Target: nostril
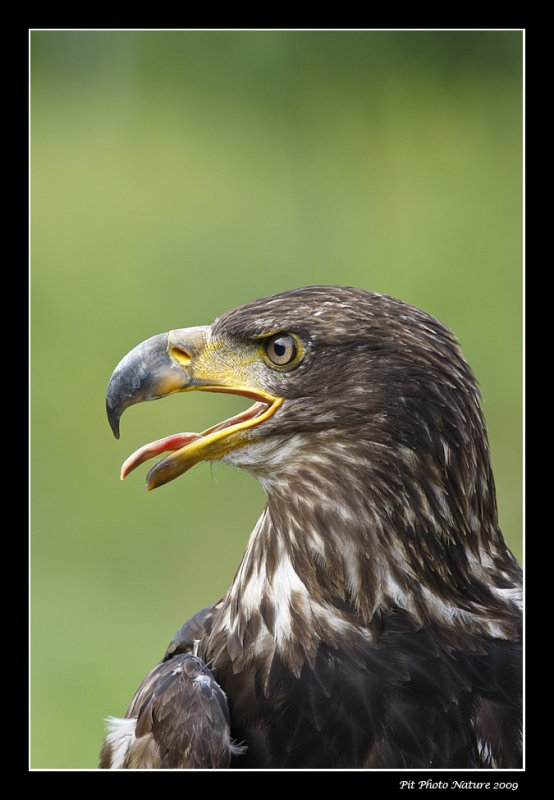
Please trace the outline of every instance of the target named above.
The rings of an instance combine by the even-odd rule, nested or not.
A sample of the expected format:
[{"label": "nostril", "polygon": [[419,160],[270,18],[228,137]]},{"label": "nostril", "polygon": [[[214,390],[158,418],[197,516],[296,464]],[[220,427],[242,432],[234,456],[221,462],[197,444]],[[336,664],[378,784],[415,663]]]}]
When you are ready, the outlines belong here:
[{"label": "nostril", "polygon": [[180,346],[175,345],[170,348],[170,356],[179,364],[183,366],[189,366],[192,362],[192,355],[184,348]]}]

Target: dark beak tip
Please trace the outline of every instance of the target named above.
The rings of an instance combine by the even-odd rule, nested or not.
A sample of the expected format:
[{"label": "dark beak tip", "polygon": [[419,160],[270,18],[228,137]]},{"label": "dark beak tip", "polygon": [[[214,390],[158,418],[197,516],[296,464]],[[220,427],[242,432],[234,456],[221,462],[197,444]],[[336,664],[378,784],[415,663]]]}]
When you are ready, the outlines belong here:
[{"label": "dark beak tip", "polygon": [[113,406],[109,398],[107,398],[106,405],[106,410],[109,423],[113,434],[116,439],[120,439],[120,419],[121,415]]},{"label": "dark beak tip", "polygon": [[108,414],[109,423],[114,437],[118,440],[120,437],[120,416],[113,417]]}]

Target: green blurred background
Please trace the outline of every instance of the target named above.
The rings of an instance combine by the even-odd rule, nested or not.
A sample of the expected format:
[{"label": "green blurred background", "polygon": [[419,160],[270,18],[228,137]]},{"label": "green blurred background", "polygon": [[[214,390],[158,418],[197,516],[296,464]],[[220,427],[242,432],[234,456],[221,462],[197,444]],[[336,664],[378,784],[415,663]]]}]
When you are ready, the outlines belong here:
[{"label": "green blurred background", "polygon": [[122,714],[136,686],[159,658],[174,631],[190,614],[219,597],[229,585],[252,527],[263,506],[263,492],[248,475],[207,464],[151,494],[144,490],[144,468],[121,485],[118,475],[121,461],[140,444],[178,430],[199,430],[245,407],[239,398],[199,393],[135,407],[124,416],[121,441],[114,441],[105,418],[104,393],[113,366],[137,342],[167,329],[208,323],[228,308],[277,291],[314,283],[345,283],[390,294],[427,309],[454,329],[481,384],[492,449],[502,529],[515,553],[521,559],[521,32],[344,32],[258,31],[76,32],[38,31],[31,34],[32,82],[32,766],[36,768],[95,768],[106,714]]}]

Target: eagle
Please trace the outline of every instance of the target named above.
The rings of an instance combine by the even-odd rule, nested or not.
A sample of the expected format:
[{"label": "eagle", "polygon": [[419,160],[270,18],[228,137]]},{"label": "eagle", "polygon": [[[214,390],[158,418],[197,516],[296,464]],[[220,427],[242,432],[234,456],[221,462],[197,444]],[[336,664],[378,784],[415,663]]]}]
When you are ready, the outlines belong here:
[{"label": "eagle", "polygon": [[506,545],[499,526],[489,447],[477,383],[451,330],[431,315],[393,297],[345,286],[309,286],[257,300],[223,314],[210,326],[177,329],[145,340],[124,357],[113,372],[107,392],[107,415],[116,438],[122,412],[132,404],[190,390],[241,394],[253,402],[248,409],[199,433],[179,432],[141,447],[122,464],[122,479],[149,458],[165,454],[147,473],[146,488],[155,490],[204,460],[246,469],[262,484],[267,500],[230,587],[220,600],[197,613],[178,630],[164,656],[140,685],[124,718],[110,718],[100,760],[100,768],[254,768],[279,769],[518,768],[522,762],[522,569]]}]

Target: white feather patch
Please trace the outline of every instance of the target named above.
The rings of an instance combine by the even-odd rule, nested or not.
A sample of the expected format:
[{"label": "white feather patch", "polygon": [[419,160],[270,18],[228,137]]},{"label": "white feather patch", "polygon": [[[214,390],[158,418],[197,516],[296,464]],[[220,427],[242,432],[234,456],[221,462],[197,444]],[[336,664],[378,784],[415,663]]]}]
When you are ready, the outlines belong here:
[{"label": "white feather patch", "polygon": [[108,734],[105,741],[110,745],[112,755],[110,769],[122,769],[130,748],[136,740],[135,733],[137,718],[121,718],[109,717],[105,720],[108,730]]}]

